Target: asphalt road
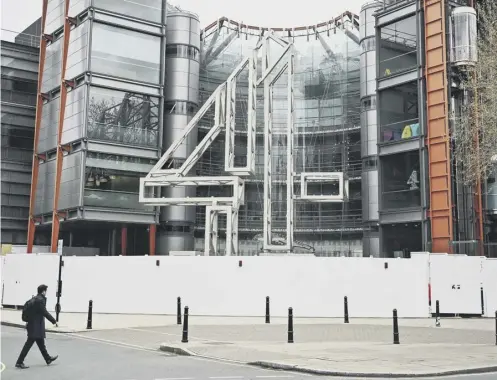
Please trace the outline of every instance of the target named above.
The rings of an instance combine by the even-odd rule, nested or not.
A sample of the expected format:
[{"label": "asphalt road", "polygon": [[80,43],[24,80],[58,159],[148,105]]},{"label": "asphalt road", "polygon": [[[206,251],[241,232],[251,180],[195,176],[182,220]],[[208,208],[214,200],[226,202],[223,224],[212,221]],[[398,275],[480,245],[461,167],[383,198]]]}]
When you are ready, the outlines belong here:
[{"label": "asphalt road", "polygon": [[[267,380],[289,379],[293,380],[304,379],[325,379],[320,377],[281,371],[264,370],[240,364],[190,357],[185,357],[166,354],[155,350],[117,343],[96,341],[63,334],[47,334],[47,349],[51,355],[59,355],[59,359],[50,366],[46,366],[35,344],[24,362],[31,367],[25,370],[19,370],[14,367],[15,362],[25,340],[25,330],[2,326],[1,337],[1,376],[2,380],[160,380],[235,380],[254,379]],[[497,374],[481,375],[446,377],[442,379],[449,380],[497,380]]]}]

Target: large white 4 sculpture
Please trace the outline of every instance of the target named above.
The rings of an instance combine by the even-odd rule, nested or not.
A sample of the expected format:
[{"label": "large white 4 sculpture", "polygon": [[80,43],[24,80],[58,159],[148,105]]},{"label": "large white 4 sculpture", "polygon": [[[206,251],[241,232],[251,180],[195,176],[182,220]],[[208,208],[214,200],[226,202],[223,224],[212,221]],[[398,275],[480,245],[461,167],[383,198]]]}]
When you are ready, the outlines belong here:
[{"label": "large white 4 sculpture", "polygon": [[[238,254],[238,212],[245,199],[243,178],[255,174],[256,123],[256,108],[257,86],[264,84],[264,206],[263,229],[263,250],[267,252],[292,252],[294,245],[293,233],[294,225],[294,176],[293,153],[295,105],[294,100],[294,69],[295,51],[293,43],[282,39],[269,30],[259,42],[251,54],[242,61],[223,84],[216,89],[184,129],[182,135],[174,141],[147,176],[140,179],[139,201],[150,206],[169,206],[173,205],[206,206],[205,247],[205,255],[218,254],[218,214],[227,214],[226,256]],[[276,81],[287,72],[287,100],[286,161],[286,223],[287,235],[284,244],[274,244],[271,225],[272,217],[271,191],[272,177],[273,92]],[[301,173],[301,200],[324,202],[342,202],[346,199],[348,191],[348,181],[344,180],[343,173],[320,173]],[[246,166],[240,167],[235,166],[235,129],[236,87],[238,77],[248,65],[247,150]],[[225,129],[225,162],[224,169],[228,176],[186,176],[220,133]],[[213,126],[187,159],[178,167],[173,166],[173,155],[212,106],[215,107]],[[169,186],[227,186],[232,186],[232,196],[222,197],[202,197],[166,198],[161,196],[161,188]],[[339,195],[307,195],[307,182],[338,182]],[[284,49],[275,59],[271,61],[270,50],[271,41]],[[259,78],[257,67],[259,56],[262,62],[261,76]]]}]

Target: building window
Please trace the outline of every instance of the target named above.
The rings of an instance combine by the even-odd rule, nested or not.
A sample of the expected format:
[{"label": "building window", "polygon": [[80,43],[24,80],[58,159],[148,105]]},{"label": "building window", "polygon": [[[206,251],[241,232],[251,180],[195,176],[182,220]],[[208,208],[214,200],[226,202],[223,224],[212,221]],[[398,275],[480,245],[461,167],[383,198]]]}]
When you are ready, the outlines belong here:
[{"label": "building window", "polygon": [[418,138],[420,134],[418,98],[418,89],[416,81],[405,84],[384,90],[379,92],[380,108],[379,106],[380,118],[380,142],[389,142],[400,141],[413,138]]},{"label": "building window", "polygon": [[379,66],[379,73],[380,77],[386,77],[391,75],[398,74],[413,69],[417,67],[417,29],[416,16],[415,15],[405,19],[380,27]]},{"label": "building window", "polygon": [[177,44],[172,45],[168,45],[166,48],[166,57],[171,58],[184,58],[191,59],[197,61],[199,60],[199,50],[193,46]]},{"label": "building window", "polygon": [[112,0],[93,0],[93,5],[97,8],[106,10],[135,18],[157,23],[161,23],[162,19],[162,8],[163,0],[144,0],[134,1]]},{"label": "building window", "polygon": [[369,96],[367,97],[362,99],[361,102],[361,112],[363,112],[376,109],[376,96]]},{"label": "building window", "polygon": [[93,32],[91,50],[91,68],[93,72],[126,79],[155,84],[160,84],[160,37],[137,32],[113,26],[95,23],[93,27]]},{"label": "building window", "polygon": [[364,39],[361,43],[361,48],[362,52],[366,52],[375,50],[376,48],[376,37],[371,37]]},{"label": "building window", "polygon": [[381,162],[382,184],[382,206],[384,210],[418,207],[421,205],[420,189],[420,166],[419,153],[415,151],[404,153],[384,156],[380,158]]},{"label": "building window", "polygon": [[150,96],[114,90],[91,87],[89,93],[88,124],[88,138],[96,140],[104,140],[127,145],[157,147],[158,145],[158,126],[159,120],[158,115],[159,105],[159,99]]},{"label": "building window", "polygon": [[192,116],[197,112],[197,106],[193,103],[185,101],[165,101],[164,106],[165,114],[176,114]]}]

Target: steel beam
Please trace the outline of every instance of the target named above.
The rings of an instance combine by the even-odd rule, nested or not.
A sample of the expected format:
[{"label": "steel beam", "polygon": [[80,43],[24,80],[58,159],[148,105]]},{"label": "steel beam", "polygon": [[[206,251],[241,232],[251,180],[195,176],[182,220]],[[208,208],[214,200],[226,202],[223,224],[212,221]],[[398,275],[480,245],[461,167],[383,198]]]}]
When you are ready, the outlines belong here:
[{"label": "steel beam", "polygon": [[34,136],[33,158],[32,165],[32,176],[30,194],[28,229],[27,240],[27,253],[32,253],[34,243],[36,226],[35,219],[36,192],[37,188],[40,159],[38,155],[38,147],[41,125],[44,99],[41,91],[42,87],[47,45],[47,40],[45,37],[45,29],[47,13],[48,0],[43,0],[42,7],[41,27],[40,46],[39,61],[36,110]]},{"label": "steel beam", "polygon": [[56,169],[52,216],[51,252],[57,253],[60,225],[60,217],[58,207],[60,193],[62,169],[63,165],[64,149],[62,145],[62,138],[68,89],[65,78],[67,63],[69,43],[71,27],[72,23],[68,13],[70,4],[70,0],[64,0],[64,24],[63,35],[62,58],[61,74],[60,97],[60,105],[58,121],[57,136]]}]

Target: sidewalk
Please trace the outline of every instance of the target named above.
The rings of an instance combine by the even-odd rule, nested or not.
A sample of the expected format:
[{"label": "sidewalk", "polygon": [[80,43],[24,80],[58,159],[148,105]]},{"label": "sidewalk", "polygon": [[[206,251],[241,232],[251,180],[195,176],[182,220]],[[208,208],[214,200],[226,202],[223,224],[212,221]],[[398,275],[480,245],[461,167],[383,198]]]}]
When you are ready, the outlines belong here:
[{"label": "sidewalk", "polygon": [[[93,330],[86,330],[86,314],[60,314],[60,327],[52,330],[59,332],[84,332],[86,337],[155,349],[160,349],[186,355],[195,355],[246,363],[261,366],[320,374],[348,376],[420,376],[497,371],[497,347],[495,343],[495,319],[442,319],[440,328],[435,327],[434,319],[399,319],[400,345],[392,345],[392,323],[390,319],[351,319],[349,324],[344,324],[342,319],[312,318],[295,318],[294,323],[294,344],[287,344],[287,318],[272,318],[270,325],[264,324],[264,318],[203,317],[190,315],[189,324],[189,343],[181,343],[182,326],[176,324],[176,316],[124,315],[93,314]],[[9,323],[23,326],[20,311],[2,310],[2,324]]]},{"label": "sidewalk", "polygon": [[[458,325],[462,328],[406,326],[410,321],[400,321],[400,345],[392,345],[392,327],[384,324],[348,324],[306,325],[295,323],[294,328],[294,344],[286,344],[286,326],[199,326],[191,320],[189,343],[180,343],[181,329],[174,330],[169,327],[143,329],[151,333],[162,334],[164,342],[160,349],[187,355],[196,355],[242,362],[272,368],[301,371],[315,374],[349,376],[434,376],[442,374],[456,374],[497,371],[497,347],[495,343],[495,329],[490,328],[491,323],[495,326],[494,320],[446,320],[442,320],[442,325]],[[471,325],[478,326],[480,329],[471,329]],[[419,321],[411,324],[423,324]]]}]

